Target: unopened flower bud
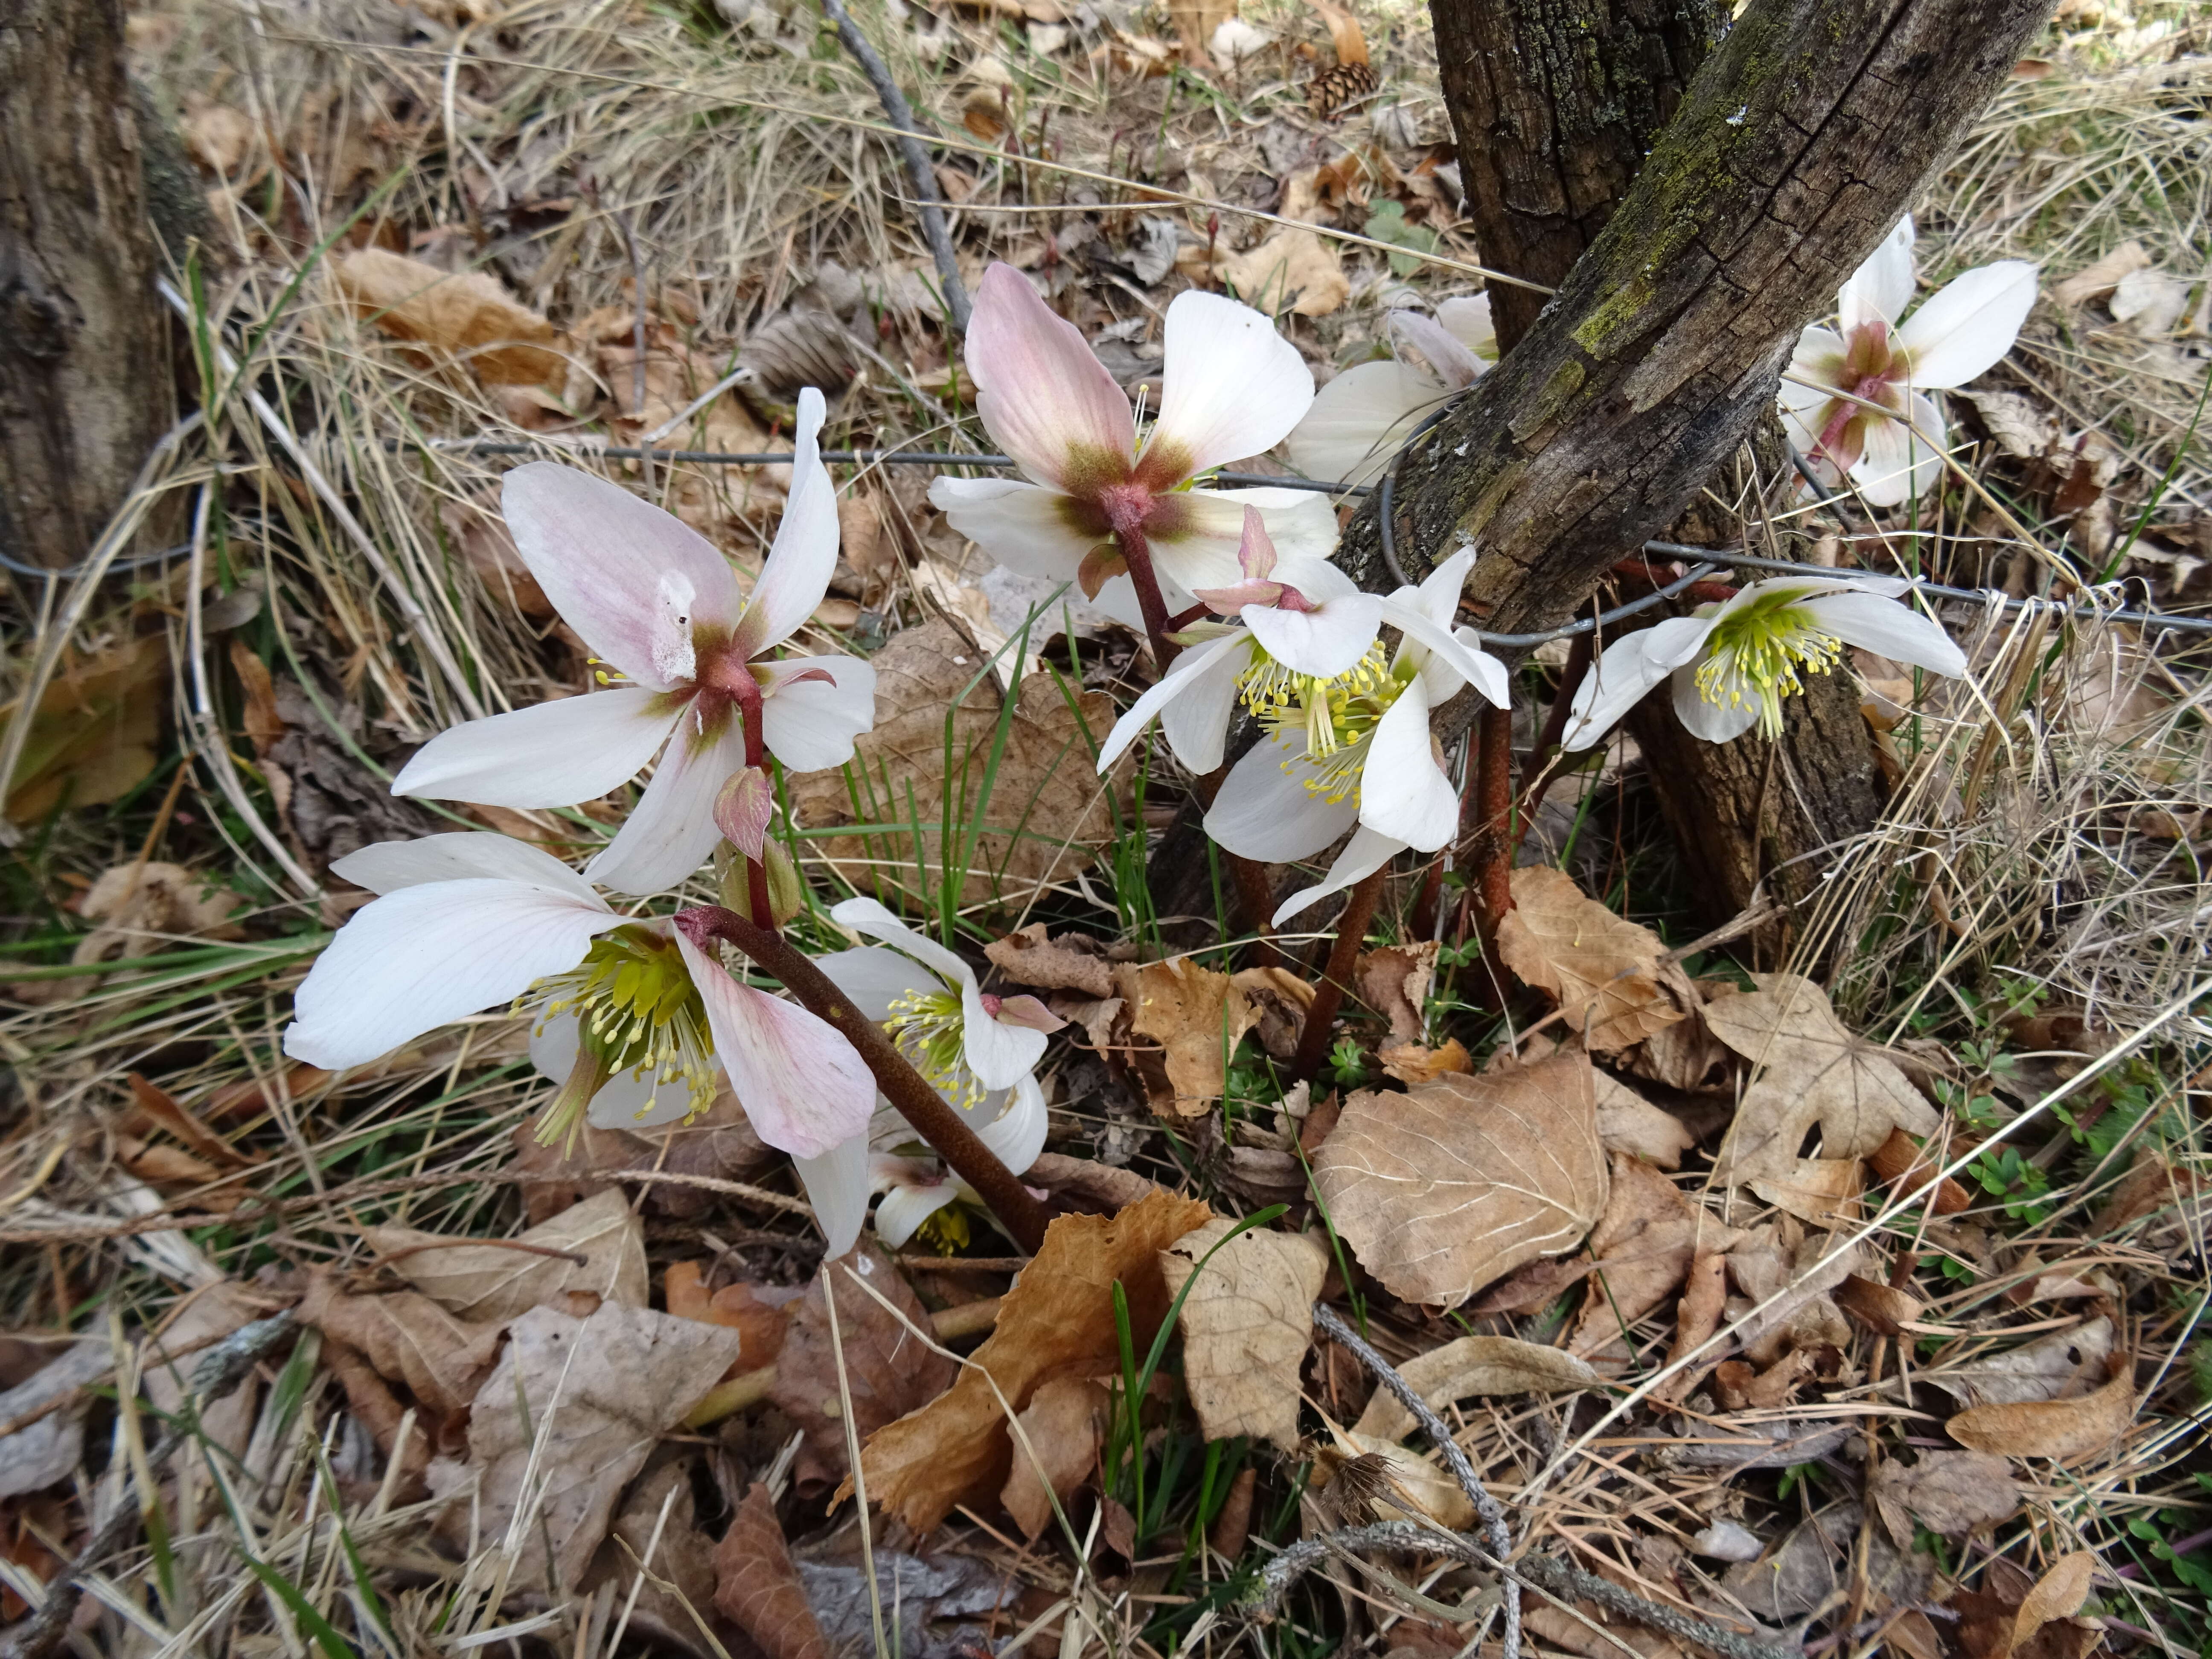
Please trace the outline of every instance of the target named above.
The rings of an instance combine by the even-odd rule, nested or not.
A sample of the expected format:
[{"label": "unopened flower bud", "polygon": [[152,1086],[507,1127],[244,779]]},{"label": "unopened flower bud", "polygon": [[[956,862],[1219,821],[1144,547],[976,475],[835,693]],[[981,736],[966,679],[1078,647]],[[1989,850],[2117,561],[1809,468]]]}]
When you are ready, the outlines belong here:
[{"label": "unopened flower bud", "polygon": [[718,794],[712,812],[715,823],[726,840],[748,859],[760,860],[775,805],[775,790],[767,772],[758,768],[747,768],[731,775]]},{"label": "unopened flower bud", "polygon": [[[805,897],[800,875],[787,850],[779,842],[763,841],[761,861],[765,866],[769,899],[774,925],[780,927],[804,908]],[[766,925],[752,915],[749,862],[742,854],[732,855],[726,849],[716,860],[720,902],[726,908],[757,925]]]}]

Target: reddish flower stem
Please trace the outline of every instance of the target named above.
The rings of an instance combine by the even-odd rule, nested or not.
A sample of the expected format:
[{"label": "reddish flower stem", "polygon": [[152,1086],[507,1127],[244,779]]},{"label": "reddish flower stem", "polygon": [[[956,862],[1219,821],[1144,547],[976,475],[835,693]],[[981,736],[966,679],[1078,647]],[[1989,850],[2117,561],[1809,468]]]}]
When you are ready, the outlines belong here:
[{"label": "reddish flower stem", "polygon": [[1116,501],[1106,503],[1116,542],[1129,571],[1158,672],[1164,676],[1180,650],[1167,636],[1173,628],[1152,563],[1140,514]]},{"label": "reddish flower stem", "polygon": [[1361,945],[1376,908],[1389,868],[1387,862],[1355,885],[1346,902],[1324,972],[1313,1001],[1305,1012],[1291,1072],[1293,1081],[1309,1080],[1318,1070],[1328,1050],[1328,1034],[1353,971]]},{"label": "reddish flower stem", "polygon": [[897,1050],[880,1027],[860,1014],[846,994],[810,960],[770,928],[759,927],[726,908],[706,906],[679,912],[675,922],[701,950],[718,938],[734,945],[786,986],[805,1008],[829,1024],[850,1042],[869,1068],[883,1094],[950,1167],[979,1195],[1023,1249],[1034,1255],[1042,1246],[1048,1218],[1041,1203]]},{"label": "reddish flower stem", "polygon": [[[763,727],[763,696],[747,665],[740,664],[714,675],[714,683],[735,705],[742,724],[747,768],[765,771],[767,758]],[[772,933],[775,931],[764,859],[752,859],[739,852],[746,870],[748,899],[752,914],[763,927]]]}]

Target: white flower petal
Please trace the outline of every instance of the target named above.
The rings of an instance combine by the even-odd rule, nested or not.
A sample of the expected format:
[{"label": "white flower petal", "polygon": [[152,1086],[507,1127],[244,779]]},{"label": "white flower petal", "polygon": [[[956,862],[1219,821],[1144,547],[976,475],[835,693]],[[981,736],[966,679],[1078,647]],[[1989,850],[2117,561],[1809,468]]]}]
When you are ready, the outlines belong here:
[{"label": "white flower petal", "polygon": [[1048,1113],[1042,1087],[1032,1075],[1024,1075],[1013,1085],[1000,1109],[988,1100],[985,1108],[997,1109],[997,1115],[983,1122],[974,1121],[978,1114],[969,1114],[970,1125],[990,1150],[1017,1176],[1029,1170],[1042,1151],[1048,1131]]},{"label": "white flower petal", "polygon": [[1913,251],[1915,231],[1909,215],[1887,234],[1867,260],[1845,281],[1838,293],[1839,321],[1845,334],[1867,323],[1878,321],[1893,328],[1911,299],[1915,288]]},{"label": "white flower petal", "polygon": [[[1117,720],[1100,750],[1097,769],[1103,774],[1119,759],[1154,718],[1190,698],[1200,710],[1219,705],[1224,729],[1234,699],[1234,679],[1248,659],[1251,642],[1247,634],[1231,633],[1185,650],[1175,661],[1170,672],[1148,688]],[[1201,757],[1206,750],[1203,720],[1188,719],[1182,734],[1193,740],[1194,751]],[[1169,736],[1182,763],[1197,771],[1212,770],[1187,756],[1172,732]],[[1212,744],[1218,752],[1222,738],[1217,733]],[[1224,694],[1216,681],[1227,681],[1229,690]]]},{"label": "white flower petal", "polygon": [[1437,850],[1451,839],[1458,824],[1459,800],[1448,776],[1436,763],[1429,725],[1431,704],[1420,681],[1407,685],[1376,724],[1363,771],[1358,818],[1363,825],[1425,852]]},{"label": "white flower petal", "polygon": [[866,1218],[869,1195],[866,1138],[862,1133],[815,1157],[793,1157],[793,1165],[825,1239],[828,1260],[840,1259],[854,1247]]},{"label": "white flower petal", "polygon": [[1326,496],[1316,492],[1269,488],[1225,491],[1195,489],[1177,493],[1157,508],[1147,531],[1156,572],[1164,580],[1187,591],[1231,586],[1243,578],[1237,552],[1241,545],[1244,507],[1257,507],[1282,559],[1325,559],[1337,540],[1336,517]]},{"label": "white flower petal", "polygon": [[979,988],[971,974],[962,988],[963,1057],[969,1071],[989,1090],[1010,1089],[1018,1079],[1030,1073],[1043,1055],[1048,1040],[1044,1031],[995,1019],[986,1011]]},{"label": "white flower petal", "polygon": [[1870,505],[1893,506],[1934,489],[1943,473],[1941,446],[1947,441],[1947,426],[1940,410],[1923,393],[1911,393],[1907,403],[1918,434],[1896,418],[1869,416],[1863,454],[1851,470],[1853,482]]},{"label": "white flower petal", "polygon": [[[1178,761],[1194,775],[1204,775],[1222,765],[1226,736],[1237,701],[1236,677],[1251,659],[1251,640],[1241,635],[1231,635],[1220,642],[1221,647],[1208,656],[1206,647],[1179,658],[1167,680],[1177,683],[1177,690],[1159,707],[1162,730]],[[1193,662],[1186,675],[1185,662]]]},{"label": "white flower petal", "polygon": [[580,902],[606,908],[589,883],[562,860],[527,842],[495,833],[460,831],[369,844],[331,863],[331,872],[380,895],[422,884],[478,878],[507,878],[574,896]]},{"label": "white flower petal", "polygon": [[889,1018],[893,1003],[909,995],[940,993],[943,982],[934,972],[899,951],[880,945],[867,945],[825,954],[814,958],[814,964],[853,1001],[855,1010],[868,1021],[881,1024]]},{"label": "white flower petal", "polygon": [[958,1194],[957,1183],[948,1179],[927,1184],[902,1184],[894,1187],[877,1206],[873,1225],[879,1240],[888,1249],[896,1250],[903,1247],[930,1216],[957,1200]]},{"label": "white flower petal", "polygon": [[599,886],[626,894],[644,895],[662,891],[680,883],[700,868],[720,837],[711,811],[715,797],[728,778],[745,766],[744,744],[739,720],[726,717],[717,732],[703,737],[697,733],[688,710],[645,790],[612,842],[587,865],[585,874]]},{"label": "white flower petal", "polygon": [[717,1054],[749,1121],[763,1140],[799,1158],[816,1158],[849,1140],[860,1141],[860,1188],[866,1193],[865,1137],[876,1098],[874,1079],[851,1044],[830,1025],[805,1009],[740,983],[678,931],[678,944],[706,1009]]},{"label": "white flower petal", "polygon": [[1894,600],[1863,592],[1821,595],[1805,607],[1817,617],[1819,627],[1845,643],[1946,676],[1957,677],[1966,672],[1967,658],[1939,623]]},{"label": "white flower petal", "polygon": [[840,538],[836,487],[819,457],[818,435],[824,416],[824,400],[817,388],[803,387],[798,402],[792,478],[784,512],[737,631],[737,643],[746,658],[757,657],[785,640],[806,622],[824,597],[837,562]]},{"label": "white flower petal", "polygon": [[1401,587],[1388,597],[1395,603],[1411,605],[1443,629],[1452,627],[1467,578],[1478,556],[1477,550],[1470,545],[1462,547],[1438,564],[1419,585],[1410,592]]},{"label": "white flower petal", "polygon": [[1487,368],[1498,356],[1491,298],[1487,293],[1469,296],[1458,296],[1443,301],[1436,308],[1437,320]]},{"label": "white flower petal", "polygon": [[1308,413],[1286,441],[1286,451],[1291,465],[1303,476],[1324,481],[1367,482],[1381,473],[1424,415],[1440,403],[1445,394],[1433,378],[1393,360],[1361,363],[1340,372],[1316,394]]},{"label": "white flower petal", "polygon": [[599,656],[642,687],[666,689],[655,665],[655,645],[665,630],[662,577],[678,575],[689,586],[693,620],[734,626],[743,604],[735,578],[721,553],[682,521],[605,479],[550,462],[533,462],[507,473],[502,486],[503,514],[521,557],[558,612]]},{"label": "white flower petal", "polygon": [[1056,580],[1073,580],[1085,554],[1108,538],[1103,527],[1094,531],[1082,528],[1079,506],[1070,497],[1048,487],[1002,478],[973,480],[939,477],[930,486],[929,498],[956,531],[1016,573]]},{"label": "white flower petal", "polygon": [[1727,743],[1751,730],[1759,720],[1759,707],[1754,702],[1727,705],[1707,701],[1697,687],[1694,666],[1684,666],[1673,672],[1673,699],[1678,718],[1691,733],[1709,743]]},{"label": "white flower petal", "polygon": [[1272,918],[1272,925],[1279,929],[1292,917],[1324,897],[1350,887],[1373,873],[1407,845],[1364,825],[1352,837],[1322,883],[1295,892],[1284,901]]},{"label": "white flower petal", "polygon": [[657,753],[681,713],[664,693],[634,685],[548,701],[512,712],[466,722],[440,733],[416,752],[392,782],[392,793],[523,809],[571,805],[603,796],[635,776]]},{"label": "white flower petal", "polygon": [[1437,319],[1412,310],[1395,310],[1389,314],[1387,325],[1400,354],[1409,349],[1419,354],[1443,386],[1455,391],[1471,385],[1489,367]]},{"label": "white flower petal", "polygon": [[1449,695],[1463,684],[1473,684],[1479,694],[1499,708],[1510,706],[1510,677],[1503,663],[1460,636],[1461,631],[1437,623],[1425,609],[1383,601],[1382,619],[1401,629],[1413,648],[1422,652],[1420,681],[1431,699]]},{"label": "white flower petal", "polygon": [[[827,654],[755,664],[756,673],[763,680],[763,736],[769,751],[791,772],[804,773],[836,768],[853,757],[855,737],[871,729],[874,720],[876,673],[872,663],[843,654]],[[830,680],[799,678],[818,672],[830,675]]]},{"label": "white flower petal", "polygon": [[1258,641],[1275,660],[1298,672],[1328,679],[1346,672],[1358,665],[1376,637],[1384,602],[1372,595],[1356,593],[1331,600],[1312,611],[1296,611],[1255,605],[1243,607],[1240,615]]},{"label": "white flower petal", "polygon": [[1589,747],[1608,733],[1627,711],[1676,668],[1697,655],[1714,628],[1717,618],[1674,617],[1609,643],[1595,659],[1574,698],[1561,747],[1569,753]]},{"label": "white flower petal", "polygon": [[1261,455],[1282,441],[1306,413],[1315,396],[1312,375],[1297,348],[1279,333],[1267,316],[1224,296],[1191,289],[1176,296],[1168,307],[1164,334],[1164,385],[1159,415],[1145,448],[1146,472],[1155,475],[1164,464],[1174,469],[1174,478],[1152,477],[1155,489],[1235,460]]},{"label": "white flower petal", "polygon": [[1316,854],[1352,827],[1358,816],[1358,804],[1349,797],[1333,805],[1304,787],[1302,780],[1312,775],[1302,744],[1277,737],[1255,744],[1231,770],[1203,823],[1207,835],[1227,851],[1263,863],[1286,862]]},{"label": "white flower petal", "polygon": [[1965,385],[1990,368],[2009,350],[2038,297],[2038,267],[2022,261],[2003,261],[1964,272],[1921,306],[1899,329],[1898,343],[1911,361],[1911,384],[1920,389],[1947,389]]},{"label": "white flower petal", "polygon": [[866,896],[856,896],[840,902],[830,910],[831,918],[842,927],[893,946],[933,970],[949,985],[972,990],[977,981],[970,966],[955,952],[907,925],[880,902]]},{"label": "white flower petal", "polygon": [[285,1053],[294,1059],[332,1070],[364,1063],[443,1024],[511,1001],[539,979],[575,967],[596,935],[623,922],[595,898],[515,881],[479,878],[410,886],[371,902],[343,927],[295,994],[295,1018],[284,1035]]},{"label": "white flower petal", "polygon": [[1118,476],[1133,454],[1133,414],[1127,397],[1074,326],[1054,313],[1024,274],[1002,262],[989,266],[979,285],[963,357],[978,389],[976,409],[991,436],[1030,479],[1060,489],[1068,487],[1076,471],[1107,464]]}]

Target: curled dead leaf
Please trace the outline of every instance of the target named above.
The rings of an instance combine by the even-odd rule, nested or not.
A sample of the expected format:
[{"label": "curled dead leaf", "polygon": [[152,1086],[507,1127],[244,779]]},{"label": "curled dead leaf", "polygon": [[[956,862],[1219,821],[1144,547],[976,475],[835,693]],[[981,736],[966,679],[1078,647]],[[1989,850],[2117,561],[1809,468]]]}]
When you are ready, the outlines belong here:
[{"label": "curled dead leaf", "polygon": [[985,945],[985,956],[1010,979],[1021,985],[1042,988],[1079,991],[1091,999],[1106,1000],[1115,994],[1113,972],[1103,943],[1085,934],[1064,933],[1055,939],[1048,936],[1044,924],[1036,922]]},{"label": "curled dead leaf", "polygon": [[768,1659],[833,1659],[833,1650],[821,1631],[789,1553],[768,1485],[757,1481],[750,1487],[714,1553],[714,1605],[750,1637]]},{"label": "curled dead leaf", "polygon": [[511,1319],[568,1291],[588,1291],[627,1307],[646,1306],[648,1285],[642,1228],[622,1192],[611,1189],[580,1202],[512,1241],[519,1249],[400,1227],[370,1226],[363,1235],[402,1279],[465,1321],[495,1322]]},{"label": "curled dead leaf", "polygon": [[1946,1428],[1953,1438],[1972,1449],[2009,1455],[2041,1457],[2068,1465],[2099,1460],[2124,1434],[2135,1418],[2136,1407],[2132,1364],[2124,1352],[2112,1361],[2116,1375],[2095,1392],[2076,1399],[2023,1401],[1972,1407],[1950,1418]]},{"label": "curled dead leaf", "polygon": [[382,1377],[404,1385],[425,1410],[443,1418],[468,1408],[495,1360],[501,1333],[498,1324],[462,1322],[427,1297],[410,1291],[386,1296],[350,1296],[341,1291],[331,1273],[313,1273],[296,1315],[302,1322],[361,1352]]},{"label": "curled dead leaf", "polygon": [[556,331],[544,318],[513,301],[495,278],[481,270],[456,275],[423,262],[370,246],[347,254],[331,267],[338,288],[357,311],[386,332],[465,364],[486,385],[549,383],[566,374],[567,362],[552,348]]},{"label": "curled dead leaf", "polygon": [[[1461,1399],[1480,1396],[1553,1393],[1603,1387],[1604,1379],[1582,1359],[1562,1350],[1509,1337],[1478,1335],[1460,1338],[1400,1364],[1399,1373],[1427,1403],[1439,1410]],[[1413,1415],[1388,1390],[1377,1389],[1352,1431],[1363,1437],[1398,1440],[1416,1426]]]},{"label": "curled dead leaf", "polygon": [[1055,1502],[1063,1509],[1096,1465],[1112,1395],[1097,1382],[1079,1377],[1058,1377],[1043,1382],[1018,1417],[1018,1431],[1012,1435],[1012,1464],[1000,1500],[1025,1537],[1036,1539],[1052,1521]]},{"label": "curled dead leaf", "polygon": [[1564,871],[1533,865],[1512,872],[1513,908],[1499,922],[1498,945],[1502,960],[1524,981],[1554,996],[1568,1030],[1581,1034],[1590,1050],[1606,1054],[1627,1048],[1684,1018],[1696,999],[1677,969],[1673,971],[1683,988],[1671,987],[1660,961],[1665,947],[1653,931],[1627,921],[1583,893]]},{"label": "curled dead leaf", "polygon": [[1875,1471],[1869,1488],[1878,1516],[1900,1548],[1912,1547],[1917,1523],[1945,1536],[1961,1536],[1977,1526],[2005,1521],[2020,1507],[2020,1492],[2004,1458],[1979,1451],[1923,1450],[1910,1467],[1893,1457],[1886,1459]]},{"label": "curled dead leaf", "polygon": [[1600,1139],[1608,1151],[1626,1152],[1666,1170],[1679,1169],[1682,1154],[1695,1145],[1696,1138],[1678,1117],[1650,1102],[1643,1095],[1603,1070],[1593,1071]]},{"label": "curled dead leaf", "polygon": [[[1297,1448],[1301,1367],[1312,1336],[1311,1307],[1326,1276],[1328,1255],[1319,1241],[1304,1235],[1254,1229],[1221,1245],[1236,1224],[1219,1218],[1195,1228],[1163,1252],[1160,1265],[1170,1294],[1187,1291],[1179,1314],[1186,1386],[1205,1437],[1209,1442],[1243,1435],[1268,1439],[1289,1454]],[[1202,1270],[1196,1265],[1212,1250]]]},{"label": "curled dead leaf", "polygon": [[1155,1112],[1190,1117],[1208,1109],[1224,1091],[1226,1058],[1259,1017],[1232,978],[1182,957],[1164,962],[1124,965],[1115,969],[1115,981],[1129,1009],[1132,1031],[1162,1045],[1164,1072],[1164,1086],[1155,1087],[1150,1076],[1146,1079]]}]

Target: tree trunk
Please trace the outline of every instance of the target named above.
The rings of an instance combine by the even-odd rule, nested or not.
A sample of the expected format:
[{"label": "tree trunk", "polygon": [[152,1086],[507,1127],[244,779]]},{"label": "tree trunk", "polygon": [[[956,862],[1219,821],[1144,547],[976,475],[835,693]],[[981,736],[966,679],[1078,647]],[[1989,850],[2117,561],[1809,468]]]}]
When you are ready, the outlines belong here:
[{"label": "tree trunk", "polygon": [[[1674,114],[1694,72],[1717,39],[1723,12],[1716,0],[1433,0],[1431,8],[1443,96],[1454,125],[1468,216],[1484,263],[1552,288],[1560,284],[1625,198],[1656,137]],[[1490,291],[1500,343],[1509,347],[1532,327],[1545,298],[1529,290],[1498,284]]]},{"label": "tree trunk", "polygon": [[138,131],[125,72],[121,0],[13,0],[0,29],[0,544],[20,562],[56,568],[81,560],[128,491],[137,468],[171,420],[166,325],[154,288],[157,252],[146,216]]}]

